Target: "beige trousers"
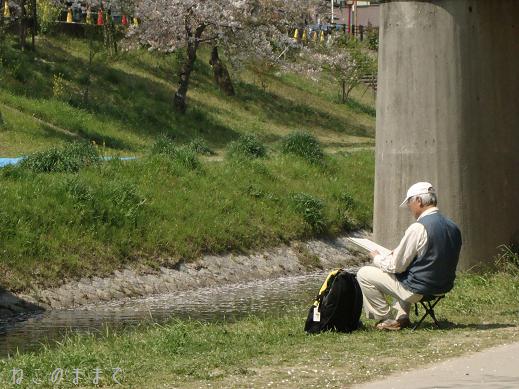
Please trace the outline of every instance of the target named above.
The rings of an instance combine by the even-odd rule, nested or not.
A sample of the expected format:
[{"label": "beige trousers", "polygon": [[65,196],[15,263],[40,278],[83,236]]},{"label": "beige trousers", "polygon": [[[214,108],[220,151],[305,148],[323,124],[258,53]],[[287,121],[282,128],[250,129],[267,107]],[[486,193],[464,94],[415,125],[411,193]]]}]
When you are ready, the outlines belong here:
[{"label": "beige trousers", "polygon": [[409,314],[411,304],[418,302],[423,296],[415,293],[405,288],[403,284],[399,282],[394,274],[388,273],[374,266],[364,266],[357,272],[357,279],[362,290],[364,309],[368,319],[384,320],[389,318],[391,308],[386,299],[386,296],[392,296],[394,299],[393,307],[397,310],[396,318]]}]

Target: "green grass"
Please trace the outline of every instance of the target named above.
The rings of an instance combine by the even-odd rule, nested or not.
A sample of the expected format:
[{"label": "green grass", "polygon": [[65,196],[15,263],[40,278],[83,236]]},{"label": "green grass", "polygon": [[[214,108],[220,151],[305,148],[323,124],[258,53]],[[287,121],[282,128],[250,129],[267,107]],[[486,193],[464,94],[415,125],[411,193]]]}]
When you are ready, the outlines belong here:
[{"label": "green grass", "polygon": [[[10,46],[11,40],[3,49],[0,64],[0,109],[4,114],[8,126],[0,132],[1,156],[5,157],[23,155],[33,151],[67,143],[73,137],[106,145],[108,153],[112,155],[141,155],[159,135],[165,134],[183,143],[196,138],[203,138],[213,150],[220,151],[231,141],[243,134],[255,134],[263,141],[270,144],[294,130],[311,131],[329,150],[339,150],[358,144],[374,144],[374,114],[360,107],[375,105],[372,96],[361,89],[355,91],[353,105],[340,104],[333,96],[336,86],[329,81],[314,82],[297,75],[285,74],[264,76],[261,83],[247,70],[233,73],[237,96],[231,97],[223,95],[214,85],[208,60],[209,54],[207,48],[202,48],[193,75],[188,98],[189,109],[186,115],[178,115],[172,109],[172,99],[176,86],[178,63],[175,55],[164,55],[143,50],[124,52],[111,59],[101,53],[95,57],[89,99],[86,103],[82,96],[85,89],[88,52],[86,40],[60,36],[40,36],[37,41],[37,53],[21,53]],[[36,117],[53,126],[36,122]],[[15,108],[21,112],[8,109]]]},{"label": "green grass", "polygon": [[[322,387],[327,384],[333,387],[347,387],[355,383],[383,377],[390,373],[409,369],[494,345],[519,340],[519,277],[504,273],[479,275],[460,274],[455,288],[436,310],[444,329],[433,329],[430,322],[415,332],[406,330],[396,333],[379,332],[373,328],[373,322],[365,322],[364,328],[351,334],[326,333],[310,337],[302,331],[306,310],[306,303],[293,307],[286,307],[283,313],[252,317],[233,323],[203,323],[192,321],[174,321],[164,325],[145,324],[134,330],[115,332],[108,330],[101,337],[92,335],[70,336],[58,344],[43,350],[0,361],[0,376],[9,379],[12,367],[23,369],[28,379],[41,372],[51,372],[57,367],[71,370],[78,367],[91,378],[95,367],[103,368],[104,385],[112,386],[110,378],[112,368],[119,367],[124,371],[123,387],[268,387]],[[90,386],[83,377],[83,387]],[[72,387],[70,380],[62,387]]]},{"label": "green grass", "polygon": [[[259,159],[229,159],[219,162],[200,161],[187,147],[181,147],[170,155],[150,155],[134,161],[113,160],[83,168],[77,173],[35,173],[25,166],[4,168],[0,172],[0,284],[14,291],[24,290],[34,285],[53,286],[67,279],[95,275],[107,275],[117,268],[139,264],[154,266],[175,264],[179,260],[196,258],[204,253],[245,252],[249,250],[273,246],[296,239],[305,239],[319,234],[334,235],[356,228],[371,227],[374,157],[372,151],[361,151],[345,155],[327,156],[322,164],[317,165],[300,158],[271,151],[270,156]],[[319,204],[318,210],[301,207],[296,199],[303,197]],[[48,166],[39,155],[37,167]],[[41,154],[54,158],[57,152]],[[65,160],[66,165],[77,162]]]}]

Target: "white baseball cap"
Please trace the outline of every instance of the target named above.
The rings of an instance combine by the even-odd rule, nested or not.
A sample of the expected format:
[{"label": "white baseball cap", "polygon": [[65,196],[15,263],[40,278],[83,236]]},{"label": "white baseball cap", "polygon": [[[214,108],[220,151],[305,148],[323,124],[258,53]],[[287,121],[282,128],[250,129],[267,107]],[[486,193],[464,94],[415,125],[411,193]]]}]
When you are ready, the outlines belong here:
[{"label": "white baseball cap", "polygon": [[422,194],[431,193],[435,193],[435,190],[431,183],[427,182],[418,182],[413,185],[408,189],[407,194],[405,200],[401,203],[400,207],[405,207],[407,203],[408,200],[414,196]]}]

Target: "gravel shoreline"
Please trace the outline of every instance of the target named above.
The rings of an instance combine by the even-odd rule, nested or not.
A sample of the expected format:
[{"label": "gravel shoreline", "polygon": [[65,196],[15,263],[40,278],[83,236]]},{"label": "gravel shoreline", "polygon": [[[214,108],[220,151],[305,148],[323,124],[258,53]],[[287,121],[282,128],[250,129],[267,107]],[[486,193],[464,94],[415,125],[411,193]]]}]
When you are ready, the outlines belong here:
[{"label": "gravel shoreline", "polygon": [[173,268],[162,267],[158,270],[148,269],[137,271],[131,269],[117,270],[109,277],[104,278],[96,277],[69,282],[59,287],[48,289],[36,289],[26,294],[14,295],[5,290],[0,292],[0,318],[38,309],[61,309],[78,307],[86,304],[99,303],[121,298],[146,296],[189,289],[271,278],[286,275],[304,274],[317,268],[328,269],[338,267],[354,268],[363,264],[367,257],[352,249],[345,236],[330,240],[312,240],[305,242],[295,242],[290,245],[282,246],[249,255],[226,254],[217,256],[208,255],[189,263],[180,262]]}]

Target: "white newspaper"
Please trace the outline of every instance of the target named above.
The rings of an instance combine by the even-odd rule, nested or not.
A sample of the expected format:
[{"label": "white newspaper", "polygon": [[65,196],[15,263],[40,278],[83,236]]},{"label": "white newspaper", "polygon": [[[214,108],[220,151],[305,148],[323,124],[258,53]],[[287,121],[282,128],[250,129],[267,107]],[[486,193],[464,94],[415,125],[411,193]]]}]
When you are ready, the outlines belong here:
[{"label": "white newspaper", "polygon": [[349,241],[362,248],[371,252],[376,250],[377,251],[384,256],[385,256],[391,253],[391,251],[384,247],[379,245],[376,243],[368,239],[362,238],[347,238]]}]

